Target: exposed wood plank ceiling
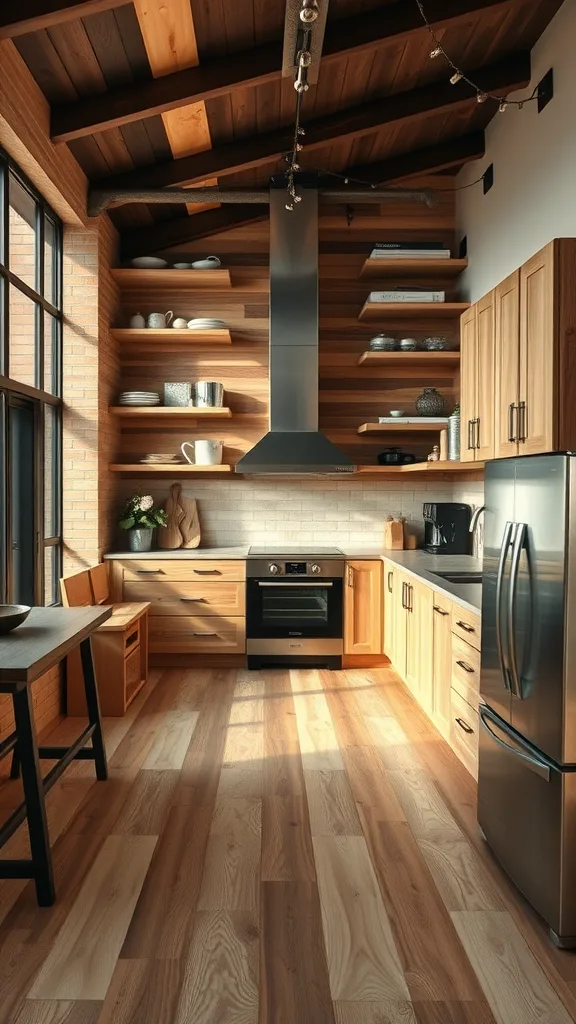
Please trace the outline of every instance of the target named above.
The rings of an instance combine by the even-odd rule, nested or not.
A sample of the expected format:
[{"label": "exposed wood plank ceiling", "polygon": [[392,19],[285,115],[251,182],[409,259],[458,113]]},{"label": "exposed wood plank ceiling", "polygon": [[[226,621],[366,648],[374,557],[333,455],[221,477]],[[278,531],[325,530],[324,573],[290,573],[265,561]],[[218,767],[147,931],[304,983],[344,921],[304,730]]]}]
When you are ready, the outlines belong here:
[{"label": "exposed wood plank ceiling", "polygon": [[[0,14],[0,38],[11,36],[51,105],[53,138],[69,146],[93,183],[139,188],[218,181],[222,185],[262,185],[283,165],[293,119],[295,96],[291,79],[280,77],[285,0],[64,0],[4,0]],[[303,119],[308,128],[302,164],[329,172],[355,169],[359,177],[396,182],[420,171],[448,169],[452,172],[481,154],[481,132],[496,111],[493,101],[479,105],[463,82],[450,86],[445,62],[429,58],[430,42],[414,0],[330,0],[319,81],[304,97]],[[424,6],[448,53],[484,87],[505,94],[529,81],[529,51],[561,4],[561,0],[424,0]],[[135,204],[115,208],[111,215],[126,238],[126,251],[142,251],[219,230],[262,214],[262,210],[208,209],[190,204],[191,219],[183,206]]]}]

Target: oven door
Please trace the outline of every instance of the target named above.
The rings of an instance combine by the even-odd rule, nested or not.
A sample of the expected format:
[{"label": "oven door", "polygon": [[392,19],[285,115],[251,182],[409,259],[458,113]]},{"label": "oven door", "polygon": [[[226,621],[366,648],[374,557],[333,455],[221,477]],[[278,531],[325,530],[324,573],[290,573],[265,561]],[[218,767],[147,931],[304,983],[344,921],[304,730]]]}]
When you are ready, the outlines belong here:
[{"label": "oven door", "polygon": [[314,580],[308,578],[300,580],[247,579],[247,637],[252,638],[343,638],[343,595],[341,578]]}]

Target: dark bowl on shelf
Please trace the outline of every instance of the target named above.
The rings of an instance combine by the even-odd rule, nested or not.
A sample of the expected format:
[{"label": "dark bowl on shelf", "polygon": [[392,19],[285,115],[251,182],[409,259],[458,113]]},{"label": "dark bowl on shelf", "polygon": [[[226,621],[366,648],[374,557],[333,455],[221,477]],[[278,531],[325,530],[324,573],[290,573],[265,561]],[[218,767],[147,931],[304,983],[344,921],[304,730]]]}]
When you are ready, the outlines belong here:
[{"label": "dark bowl on shelf", "polygon": [[13,604],[0,604],[0,635],[8,633],[24,622],[28,616],[31,610],[29,606]]}]

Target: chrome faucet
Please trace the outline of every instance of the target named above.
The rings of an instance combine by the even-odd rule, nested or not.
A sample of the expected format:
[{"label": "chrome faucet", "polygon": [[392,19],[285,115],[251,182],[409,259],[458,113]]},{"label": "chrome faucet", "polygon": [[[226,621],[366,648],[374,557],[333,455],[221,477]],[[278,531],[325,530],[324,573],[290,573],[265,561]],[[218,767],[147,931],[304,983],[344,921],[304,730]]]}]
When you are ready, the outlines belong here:
[{"label": "chrome faucet", "polygon": [[476,508],[473,513],[470,524],[469,531],[472,534],[474,534],[477,527],[480,515],[486,510],[486,506],[484,505]]}]

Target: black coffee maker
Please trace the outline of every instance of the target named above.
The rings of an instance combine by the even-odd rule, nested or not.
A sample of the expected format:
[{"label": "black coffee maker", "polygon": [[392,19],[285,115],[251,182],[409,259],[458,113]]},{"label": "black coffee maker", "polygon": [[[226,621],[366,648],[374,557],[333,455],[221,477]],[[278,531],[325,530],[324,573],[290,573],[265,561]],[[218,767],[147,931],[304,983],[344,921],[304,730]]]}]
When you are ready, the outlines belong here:
[{"label": "black coffee maker", "polygon": [[423,503],[424,533],[424,550],[432,554],[469,554],[471,547],[470,525],[471,519],[471,507],[466,504],[445,502],[445,503]]}]

